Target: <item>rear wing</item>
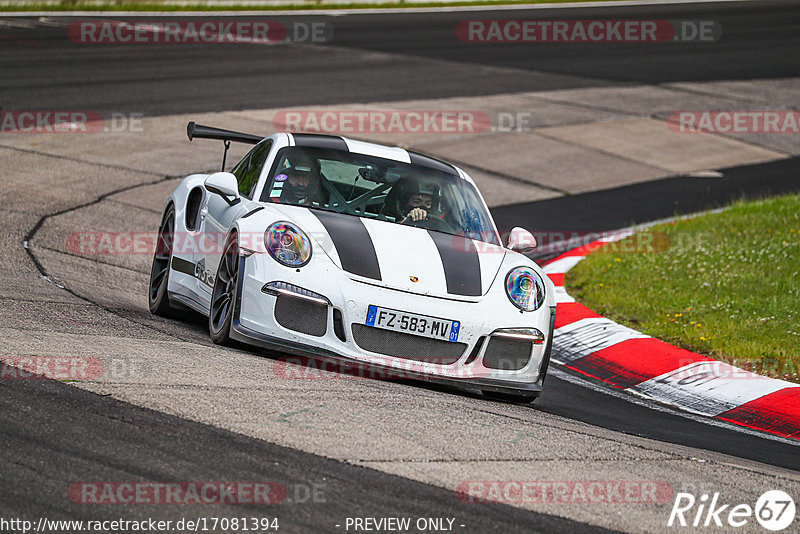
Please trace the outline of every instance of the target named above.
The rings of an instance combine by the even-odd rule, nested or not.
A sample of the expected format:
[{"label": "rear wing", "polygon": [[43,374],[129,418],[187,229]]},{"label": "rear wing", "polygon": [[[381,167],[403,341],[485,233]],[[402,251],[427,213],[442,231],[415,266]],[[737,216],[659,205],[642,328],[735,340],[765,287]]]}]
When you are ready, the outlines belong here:
[{"label": "rear wing", "polygon": [[221,170],[224,171],[226,162],[227,152],[231,142],[237,142],[255,145],[261,141],[263,137],[251,134],[243,133],[207,126],[197,124],[194,122],[187,123],[187,136],[190,141],[196,138],[218,139],[223,141],[225,149],[224,151]]}]

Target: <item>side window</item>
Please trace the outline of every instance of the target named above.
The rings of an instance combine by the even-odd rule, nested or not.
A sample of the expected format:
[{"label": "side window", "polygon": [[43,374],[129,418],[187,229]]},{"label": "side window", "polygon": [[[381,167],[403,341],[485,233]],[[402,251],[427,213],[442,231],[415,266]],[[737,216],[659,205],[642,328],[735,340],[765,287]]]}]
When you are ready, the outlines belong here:
[{"label": "side window", "polygon": [[272,141],[265,141],[256,146],[250,153],[241,160],[231,172],[236,176],[240,194],[250,199],[262,170],[272,145]]},{"label": "side window", "polygon": [[249,165],[250,159],[254,149],[253,149],[244,156],[235,166],[230,172],[236,176],[237,182],[241,182],[243,176],[247,169]]}]

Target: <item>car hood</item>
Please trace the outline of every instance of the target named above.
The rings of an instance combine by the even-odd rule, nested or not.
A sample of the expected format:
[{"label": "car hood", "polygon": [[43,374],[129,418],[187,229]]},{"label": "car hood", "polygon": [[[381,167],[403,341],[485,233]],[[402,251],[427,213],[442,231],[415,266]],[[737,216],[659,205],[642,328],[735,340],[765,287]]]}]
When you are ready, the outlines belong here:
[{"label": "car hood", "polygon": [[440,297],[472,300],[486,294],[494,280],[506,254],[505,248],[483,242],[419,228],[327,211],[291,206],[279,206],[278,210],[309,234],[317,248],[321,248],[337,266],[355,279],[385,287],[413,293]]}]

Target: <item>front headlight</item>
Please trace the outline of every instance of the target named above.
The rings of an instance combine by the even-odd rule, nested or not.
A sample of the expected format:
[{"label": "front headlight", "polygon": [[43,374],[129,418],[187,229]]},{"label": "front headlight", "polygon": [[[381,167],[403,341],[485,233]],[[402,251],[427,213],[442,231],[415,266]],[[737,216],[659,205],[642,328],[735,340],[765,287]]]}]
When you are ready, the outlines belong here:
[{"label": "front headlight", "polygon": [[265,246],[270,255],[278,262],[285,266],[298,268],[307,264],[311,257],[312,249],[311,241],[301,230],[291,223],[285,222],[276,222],[269,227],[265,233]]},{"label": "front headlight", "polygon": [[539,273],[528,267],[516,267],[509,272],[506,278],[505,286],[507,295],[513,304],[524,311],[533,311],[539,308],[543,303],[545,299],[545,284]]}]

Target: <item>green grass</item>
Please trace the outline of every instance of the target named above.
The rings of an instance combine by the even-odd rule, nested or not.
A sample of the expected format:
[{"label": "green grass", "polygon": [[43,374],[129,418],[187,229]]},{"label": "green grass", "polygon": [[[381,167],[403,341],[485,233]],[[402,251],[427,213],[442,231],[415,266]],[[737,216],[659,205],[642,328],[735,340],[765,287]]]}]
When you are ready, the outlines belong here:
[{"label": "green grass", "polygon": [[186,5],[173,4],[168,0],[161,2],[146,1],[142,2],[126,0],[114,1],[101,1],[62,0],[55,2],[40,2],[4,3],[0,0],[0,12],[50,11],[55,12],[71,11],[94,12],[133,11],[151,12],[254,11],[268,11],[336,9],[366,9],[413,8],[464,6],[521,5],[532,4],[581,2],[590,2],[599,0],[504,0],[450,1],[410,3],[402,0],[376,3],[361,3],[357,2],[341,4],[327,3],[323,0],[315,1],[300,1],[296,3],[284,5],[268,4],[243,5],[239,4],[217,4],[201,3]]},{"label": "green grass", "polygon": [[[565,281],[569,293],[592,310],[645,333],[673,344],[755,372],[800,383],[800,195],[790,195],[753,202],[738,202],[725,211],[651,228],[655,239],[643,233],[619,243],[615,250],[602,249],[590,255],[567,274]],[[664,233],[669,241],[659,252],[619,252],[649,241],[665,243]]]}]

